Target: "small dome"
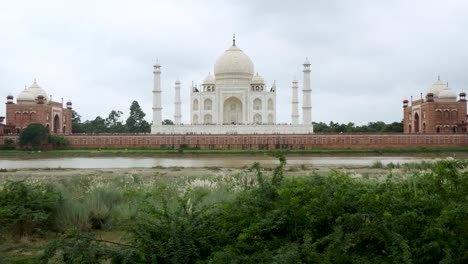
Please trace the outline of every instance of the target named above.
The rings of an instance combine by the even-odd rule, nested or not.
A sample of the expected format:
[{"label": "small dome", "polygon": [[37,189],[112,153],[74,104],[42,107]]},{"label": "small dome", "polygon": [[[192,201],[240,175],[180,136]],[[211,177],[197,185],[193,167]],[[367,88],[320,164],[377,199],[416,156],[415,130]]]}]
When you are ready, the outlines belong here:
[{"label": "small dome", "polygon": [[438,98],[441,99],[456,99],[457,97],[456,93],[451,89],[452,88],[447,87],[445,89],[439,92]]},{"label": "small dome", "polygon": [[43,96],[45,101],[47,101],[48,97],[47,94],[44,89],[42,89],[37,83],[35,79],[33,83],[28,89],[28,91],[33,94],[35,100],[39,95],[41,95]]},{"label": "small dome", "polygon": [[180,80],[178,78],[175,82],[176,86],[177,85],[181,84]]},{"label": "small dome", "polygon": [[433,93],[434,97],[437,98],[439,97],[439,93],[446,88],[446,84],[441,81],[440,78],[429,88],[428,93]]},{"label": "small dome", "polygon": [[13,95],[9,94],[7,97],[7,99],[13,99],[14,98]]},{"label": "small dome", "polygon": [[68,105],[72,105],[72,104],[71,100],[68,100],[66,104]]},{"label": "small dome", "polygon": [[263,78],[257,73],[256,74],[252,79],[252,82],[250,83],[255,84],[265,84],[265,82]]},{"label": "small dome", "polygon": [[34,102],[35,99],[34,94],[29,91],[29,89],[24,89],[17,97],[17,101],[20,102],[20,101],[27,102]]},{"label": "small dome", "polygon": [[209,73],[208,74],[204,80],[203,83],[205,85],[213,85],[215,84],[215,80],[213,76]]},{"label": "small dome", "polygon": [[308,59],[307,57],[303,64],[304,65],[311,65]]},{"label": "small dome", "polygon": [[233,45],[220,56],[217,60],[214,67],[214,73],[216,80],[236,78],[241,79],[246,79],[251,80],[253,76],[254,72],[254,66],[250,58],[240,49],[236,46]]}]

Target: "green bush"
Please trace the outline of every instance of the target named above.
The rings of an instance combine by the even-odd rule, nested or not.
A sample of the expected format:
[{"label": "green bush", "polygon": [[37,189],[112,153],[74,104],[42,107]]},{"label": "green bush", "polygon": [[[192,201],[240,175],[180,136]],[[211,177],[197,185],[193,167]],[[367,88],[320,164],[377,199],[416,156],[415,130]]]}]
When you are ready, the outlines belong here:
[{"label": "green bush", "polygon": [[111,263],[110,260],[114,263],[135,263],[131,261],[132,255],[132,251],[121,245],[113,246],[101,242],[108,242],[97,239],[92,233],[83,233],[75,229],[69,230],[63,235],[49,243],[44,251],[39,258],[37,262],[46,264],[53,263],[69,263],[84,264],[107,263]]},{"label": "green bush", "polygon": [[22,181],[7,181],[2,187],[0,191],[0,225],[7,231],[11,232],[13,236],[23,236],[55,229],[54,220],[54,216],[57,207],[61,200],[61,196],[50,184],[33,184]]},{"label": "green bush", "polygon": [[2,149],[7,150],[12,150],[16,148],[15,144],[14,143],[13,139],[9,138],[5,138],[4,141],[4,146],[3,144]]},{"label": "green bush", "polygon": [[69,140],[61,136],[53,135],[49,135],[48,140],[48,142],[52,144],[55,147],[59,147],[57,148],[69,146],[70,144]]},{"label": "green bush", "polygon": [[[231,193],[226,193],[225,186],[215,190],[194,184],[184,188],[172,182],[161,182],[145,188],[123,187],[123,183],[118,188],[102,185],[97,188],[88,188],[92,183],[74,181],[72,186],[82,190],[74,194],[76,199],[65,198],[61,206],[75,210],[66,203],[80,205],[90,229],[95,220],[95,228],[109,227],[110,219],[121,217],[115,208],[135,207],[132,218],[118,228],[131,234],[123,240],[128,241],[128,245],[98,239],[93,234],[74,231],[49,244],[42,258],[42,262],[89,263],[111,262],[116,263],[467,263],[468,234],[468,180],[467,161],[446,160],[418,166],[425,169],[403,177],[393,177],[390,173],[385,180],[361,180],[332,170],[328,176],[315,175],[298,177],[284,177],[283,172],[286,161],[281,154],[277,154],[281,162],[270,175],[256,162],[249,172],[257,174],[254,184],[246,184]],[[230,198],[212,199],[217,192]]]},{"label": "green bush", "polygon": [[58,208],[56,217],[55,219],[60,230],[65,230],[69,228],[75,228],[84,231],[89,231],[93,229],[104,229],[110,226],[113,219],[118,218],[120,212],[115,210],[115,207],[120,205],[124,202],[123,197],[122,190],[116,190],[112,187],[100,187],[88,191],[86,195],[69,193],[69,190],[63,189],[64,195],[63,201]]},{"label": "green bush", "polygon": [[403,179],[394,179],[390,176],[384,182],[360,181],[334,171],[327,177],[317,176],[282,179],[282,166],[277,167],[271,179],[262,175],[262,169],[256,164],[253,168],[257,173],[259,186],[241,191],[234,200],[205,206],[200,201],[181,198],[175,210],[168,210],[168,205],[156,210],[147,208],[132,229],[136,251],[142,262],[146,261],[188,263],[204,262],[217,263],[439,263],[467,263],[468,231],[468,172],[463,170],[465,165],[456,161],[442,161],[432,165],[428,173],[419,173]]},{"label": "green bush", "polygon": [[34,123],[29,125],[21,132],[19,140],[19,144],[24,147],[26,147],[34,149],[39,149],[41,148],[43,144],[47,143],[48,139],[48,129],[41,124],[37,123]]}]

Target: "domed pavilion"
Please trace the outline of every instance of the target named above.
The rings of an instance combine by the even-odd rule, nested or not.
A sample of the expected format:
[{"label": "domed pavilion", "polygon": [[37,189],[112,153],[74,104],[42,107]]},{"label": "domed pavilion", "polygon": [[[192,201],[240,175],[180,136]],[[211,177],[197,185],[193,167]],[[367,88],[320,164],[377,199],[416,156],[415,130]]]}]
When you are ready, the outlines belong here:
[{"label": "domed pavilion", "polygon": [[30,123],[39,123],[43,125],[53,134],[71,134],[72,130],[72,102],[68,101],[65,105],[62,98],[62,102],[58,102],[52,101],[52,96],[49,97],[44,89],[34,80],[32,85],[23,89],[18,95],[15,102],[13,95],[8,95],[6,105],[6,121],[4,134],[10,134],[21,133]]},{"label": "domed pavilion", "polygon": [[459,92],[458,98],[456,93],[448,84],[441,81],[440,76],[428,90],[424,98],[421,92],[421,99],[413,100],[404,99],[403,103],[404,119],[404,133],[441,133],[445,134],[462,133],[467,133],[467,104],[465,92]]}]

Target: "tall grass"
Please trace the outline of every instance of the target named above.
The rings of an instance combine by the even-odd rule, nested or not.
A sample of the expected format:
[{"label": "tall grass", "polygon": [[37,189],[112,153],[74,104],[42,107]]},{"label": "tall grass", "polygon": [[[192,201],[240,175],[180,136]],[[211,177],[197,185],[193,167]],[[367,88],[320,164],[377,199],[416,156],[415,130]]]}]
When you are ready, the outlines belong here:
[{"label": "tall grass", "polygon": [[[344,173],[335,170],[326,176],[311,175],[285,178],[283,159],[281,165],[269,172],[257,165],[233,175],[222,169],[216,170],[216,175],[172,178],[156,175],[142,178],[131,174],[117,177],[105,174],[92,177],[42,178],[28,179],[24,181],[29,187],[45,186],[59,197],[47,221],[37,227],[46,228],[45,223],[52,225],[47,230],[66,232],[65,236],[46,251],[49,257],[65,257],[67,251],[71,251],[79,257],[80,250],[95,250],[96,254],[110,254],[111,250],[94,235],[102,230],[118,231],[124,233],[124,243],[147,250],[138,254],[151,254],[156,248],[185,260],[202,256],[222,261],[230,258],[240,260],[240,254],[247,260],[261,259],[265,262],[285,260],[292,262],[301,259],[305,264],[327,258],[331,262],[355,259],[379,261],[384,259],[403,260],[424,258],[430,262],[431,258],[425,256],[437,251],[431,243],[432,235],[440,232],[441,238],[435,238],[441,250],[459,250],[443,240],[449,240],[454,243],[462,243],[457,234],[463,231],[461,223],[466,213],[460,201],[466,201],[463,191],[466,185],[468,161],[447,161],[384,165],[380,162],[372,167],[393,169],[400,167],[396,172],[390,169],[386,178],[379,180],[357,180]],[[71,237],[69,229],[84,231],[77,236]],[[434,255],[434,259],[447,259],[443,253]],[[339,248],[346,249],[348,255],[339,255]],[[393,177],[400,171],[406,177]],[[32,187],[26,191],[39,195]],[[0,195],[5,189],[5,185],[0,184]],[[456,230],[450,224],[456,220]],[[119,251],[130,248],[124,246]],[[163,258],[159,262],[170,261]]]}]

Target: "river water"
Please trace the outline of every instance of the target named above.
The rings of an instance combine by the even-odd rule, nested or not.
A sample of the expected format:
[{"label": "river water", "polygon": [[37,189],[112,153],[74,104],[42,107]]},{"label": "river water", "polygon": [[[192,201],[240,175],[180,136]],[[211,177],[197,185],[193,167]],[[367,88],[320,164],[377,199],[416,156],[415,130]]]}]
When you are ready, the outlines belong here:
[{"label": "river water", "polygon": [[[46,168],[60,168],[95,169],[100,168],[104,169],[117,168],[148,168],[160,166],[167,167],[223,167],[238,168],[251,165],[256,161],[263,165],[271,165],[278,164],[278,160],[274,158],[267,156],[231,155],[222,155],[220,156],[198,156],[164,157],[73,157],[42,159],[30,159],[26,160],[12,159],[0,159],[0,168],[11,169]],[[438,158],[434,156],[426,157],[404,156],[330,156],[323,157],[312,156],[287,156],[287,164],[305,164],[320,167],[349,166],[368,166],[377,161],[381,162],[385,165],[391,162],[396,163],[407,163]]]}]

